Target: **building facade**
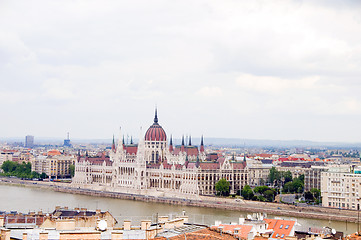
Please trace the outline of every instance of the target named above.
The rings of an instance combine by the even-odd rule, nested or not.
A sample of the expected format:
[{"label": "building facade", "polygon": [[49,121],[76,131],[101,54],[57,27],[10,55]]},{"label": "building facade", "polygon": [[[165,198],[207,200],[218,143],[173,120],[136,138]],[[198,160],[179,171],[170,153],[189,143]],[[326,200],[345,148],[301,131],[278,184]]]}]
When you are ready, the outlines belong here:
[{"label": "building facade", "polygon": [[361,173],[352,173],[346,169],[339,168],[335,169],[330,168],[328,172],[321,172],[321,186],[322,206],[328,207],[357,210],[360,203],[361,181]]},{"label": "building facade", "polygon": [[185,145],[184,136],[182,139],[182,144],[177,146],[173,145],[172,136],[168,142],[166,133],[158,122],[157,112],[156,111],[154,122],[146,132],[144,137],[140,136],[139,144],[125,144],[120,133],[117,147],[113,138],[112,149],[109,154],[109,159],[97,159],[80,157],[76,163],[75,168],[75,175],[72,182],[73,186],[103,190],[125,192],[149,195],[179,197],[185,197],[201,195],[215,195],[215,184],[222,178],[227,179],[230,183],[230,192],[235,193],[248,183],[248,174],[245,161],[237,162],[227,158],[209,159],[205,153],[204,149],[203,136],[199,147],[193,145],[189,136],[189,143]]},{"label": "building facade", "polygon": [[76,160],[76,156],[70,155],[63,155],[59,153],[59,155],[50,155],[52,154],[44,155],[40,155],[34,158],[32,162],[32,171],[34,171],[40,174],[43,173],[52,178],[63,178],[70,177],[70,165],[75,165]]}]

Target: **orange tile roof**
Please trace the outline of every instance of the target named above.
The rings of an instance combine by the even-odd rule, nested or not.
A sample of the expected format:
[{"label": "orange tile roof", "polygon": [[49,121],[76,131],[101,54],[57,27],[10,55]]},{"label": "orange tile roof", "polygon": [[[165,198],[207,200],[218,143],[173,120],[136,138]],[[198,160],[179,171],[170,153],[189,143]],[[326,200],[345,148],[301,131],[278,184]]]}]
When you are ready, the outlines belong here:
[{"label": "orange tile roof", "polygon": [[61,152],[58,150],[51,150],[49,151],[48,151],[47,155],[50,156],[61,155]]},{"label": "orange tile roof", "polygon": [[293,228],[296,222],[295,221],[278,219],[264,219],[268,225],[268,228],[266,229],[271,229],[273,230],[273,234],[270,236],[273,238],[280,238],[282,239],[290,235]]},{"label": "orange tile roof", "polygon": [[249,234],[253,227],[252,225],[239,225],[225,224],[221,224],[218,226],[212,226],[213,229],[218,229],[218,227],[222,226],[223,228],[222,232],[227,232],[233,234],[234,234],[234,229],[239,229],[238,232],[238,236],[242,239],[247,239]]}]

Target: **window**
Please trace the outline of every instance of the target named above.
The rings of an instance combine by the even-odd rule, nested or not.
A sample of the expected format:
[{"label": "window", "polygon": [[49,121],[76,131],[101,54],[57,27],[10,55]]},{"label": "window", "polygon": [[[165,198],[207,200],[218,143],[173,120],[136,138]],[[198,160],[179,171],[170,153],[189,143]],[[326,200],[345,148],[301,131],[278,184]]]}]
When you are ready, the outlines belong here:
[{"label": "window", "polygon": [[284,238],[285,234],[283,234],[282,233],[281,238]]},{"label": "window", "polygon": [[283,228],[283,224],[281,224],[280,227],[281,230]]},{"label": "window", "polygon": [[289,227],[289,225],[286,225],[285,229],[288,229]]},{"label": "window", "polygon": [[280,237],[279,236],[278,232],[275,237],[278,238],[276,237]]}]

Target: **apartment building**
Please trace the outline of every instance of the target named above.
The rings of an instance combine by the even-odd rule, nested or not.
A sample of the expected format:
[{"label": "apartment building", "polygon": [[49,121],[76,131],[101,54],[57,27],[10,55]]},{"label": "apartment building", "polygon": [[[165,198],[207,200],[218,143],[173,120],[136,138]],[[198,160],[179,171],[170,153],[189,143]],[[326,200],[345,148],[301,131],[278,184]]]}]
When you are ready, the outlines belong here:
[{"label": "apartment building", "polygon": [[322,166],[311,166],[310,168],[305,171],[304,185],[304,190],[306,191],[310,191],[312,188],[321,189],[321,173],[327,171],[328,169],[328,167]]},{"label": "apartment building", "polygon": [[356,170],[357,171],[350,172],[350,167],[339,167],[331,167],[328,172],[321,172],[321,187],[322,205],[325,207],[348,209],[357,210],[360,203],[361,183],[361,172]]},{"label": "apartment building", "polygon": [[32,162],[32,171],[38,172],[40,174],[44,172],[45,173],[50,177],[55,178],[71,177],[70,176],[70,165],[75,165],[76,157],[77,156],[69,155],[58,155],[46,156],[40,155],[42,156],[37,156]]}]

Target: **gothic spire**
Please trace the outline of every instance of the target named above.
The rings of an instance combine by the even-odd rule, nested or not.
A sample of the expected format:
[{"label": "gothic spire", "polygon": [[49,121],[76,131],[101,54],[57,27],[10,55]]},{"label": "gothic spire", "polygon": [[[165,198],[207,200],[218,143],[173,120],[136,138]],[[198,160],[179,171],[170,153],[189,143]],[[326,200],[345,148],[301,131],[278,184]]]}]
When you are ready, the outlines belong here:
[{"label": "gothic spire", "polygon": [[184,135],[182,135],[182,146],[184,146]]},{"label": "gothic spire", "polygon": [[173,152],[173,145],[172,136],[171,134],[170,138],[169,151],[172,152]]},{"label": "gothic spire", "polygon": [[115,144],[114,133],[113,136],[112,148],[113,152],[115,149]]},{"label": "gothic spire", "polygon": [[204,152],[204,148],[203,135],[201,137],[201,142],[200,151],[203,152]]},{"label": "gothic spire", "polygon": [[191,134],[189,137],[189,146],[193,145],[191,143]]},{"label": "gothic spire", "polygon": [[157,110],[157,108],[155,108],[155,112],[154,123],[158,123]]}]

